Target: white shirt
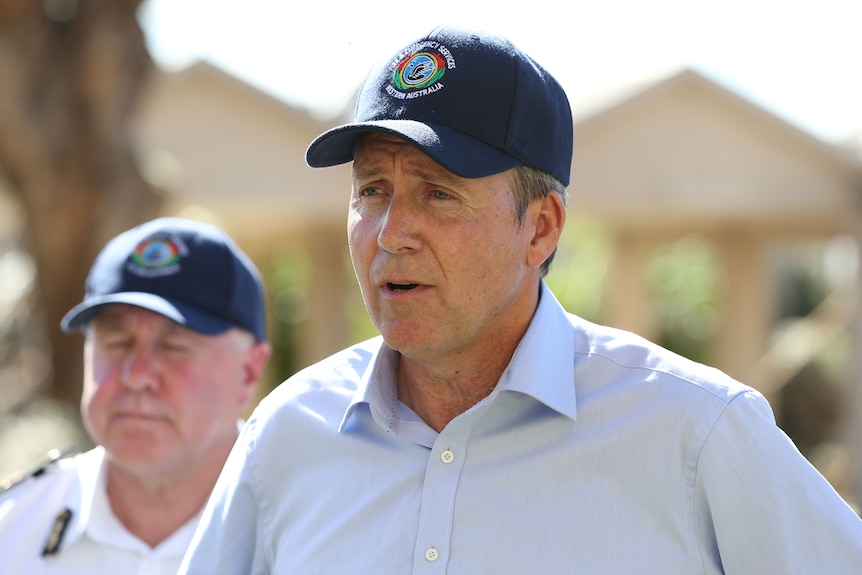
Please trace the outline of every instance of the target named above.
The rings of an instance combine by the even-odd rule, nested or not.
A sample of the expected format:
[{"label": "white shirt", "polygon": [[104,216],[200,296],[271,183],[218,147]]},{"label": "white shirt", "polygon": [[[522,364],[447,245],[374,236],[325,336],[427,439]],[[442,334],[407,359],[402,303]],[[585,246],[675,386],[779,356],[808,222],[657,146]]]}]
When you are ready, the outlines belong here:
[{"label": "white shirt", "polygon": [[528,330],[492,394],[436,433],[396,398],[395,377],[398,356],[378,338],[348,349],[288,379],[258,406],[228,460],[180,572],[193,575],[395,573],[467,575],[543,574],[716,574],[799,575],[862,573],[862,522],[776,426],[770,408],[761,395],[716,370],[684,359],[631,334],[592,324],[566,313],[543,283],[540,305]]},{"label": "white shirt", "polygon": [[[199,515],[188,522],[155,548],[150,548],[147,544],[128,532],[112,512],[106,490],[106,469],[104,448],[99,447],[48,467],[43,475],[29,479],[0,496],[0,575],[175,575],[199,519]],[[68,509],[71,515],[58,549],[53,553],[42,556],[58,517]]]}]

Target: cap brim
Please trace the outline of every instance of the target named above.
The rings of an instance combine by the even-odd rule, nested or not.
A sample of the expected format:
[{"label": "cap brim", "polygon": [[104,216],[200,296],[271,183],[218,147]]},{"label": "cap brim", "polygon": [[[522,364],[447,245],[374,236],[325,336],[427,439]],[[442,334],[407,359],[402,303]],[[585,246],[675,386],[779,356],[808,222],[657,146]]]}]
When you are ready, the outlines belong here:
[{"label": "cap brim", "polygon": [[367,132],[378,132],[392,135],[408,141],[451,172],[464,178],[475,178],[488,176],[508,170],[522,164],[522,162],[483,142],[456,130],[442,126],[410,120],[380,120],[348,124],[331,129],[318,136],[309,146],[305,157],[309,166],[317,168],[339,165],[353,160],[358,139]]},{"label": "cap brim", "polygon": [[70,310],[61,321],[61,329],[65,332],[69,333],[80,330],[87,325],[103,306],[111,304],[124,304],[142,308],[162,315],[194,331],[207,335],[216,335],[231,329],[232,324],[199,311],[195,308],[175,300],[171,300],[145,292],[122,292],[88,298]]}]

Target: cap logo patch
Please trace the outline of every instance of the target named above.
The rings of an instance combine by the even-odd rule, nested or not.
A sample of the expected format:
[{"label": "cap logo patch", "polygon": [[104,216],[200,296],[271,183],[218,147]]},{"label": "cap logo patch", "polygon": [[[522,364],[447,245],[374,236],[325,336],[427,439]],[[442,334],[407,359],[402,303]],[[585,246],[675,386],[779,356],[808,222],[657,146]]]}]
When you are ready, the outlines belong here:
[{"label": "cap logo patch", "polygon": [[163,237],[150,237],[140,242],[131,255],[126,267],[129,272],[142,277],[158,277],[172,275],[179,272],[181,268],[180,261],[189,252],[184,243],[177,238]]},{"label": "cap logo patch", "polygon": [[444,86],[440,81],[448,69],[456,68],[454,57],[447,47],[435,41],[427,40],[413,45],[397,56],[390,65],[392,82],[386,85],[386,92],[391,96],[398,99],[410,99],[424,96],[441,90]]}]

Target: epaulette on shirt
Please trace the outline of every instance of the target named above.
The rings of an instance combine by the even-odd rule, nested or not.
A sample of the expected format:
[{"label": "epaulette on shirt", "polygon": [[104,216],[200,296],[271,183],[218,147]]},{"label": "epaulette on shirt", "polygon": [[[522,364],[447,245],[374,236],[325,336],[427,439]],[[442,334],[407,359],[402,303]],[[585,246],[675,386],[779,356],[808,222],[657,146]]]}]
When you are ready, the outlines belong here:
[{"label": "epaulette on shirt", "polygon": [[[46,456],[39,465],[29,471],[19,472],[8,478],[0,481],[0,498],[15,487],[36,479],[44,475],[63,458],[74,453],[75,449],[71,446],[61,449],[54,449],[48,452]],[[47,540],[41,554],[44,557],[57,553],[65,535],[67,528],[71,521],[73,513],[70,509],[66,508],[57,515],[52,526]]]},{"label": "epaulette on shirt", "polygon": [[42,475],[52,466],[62,459],[76,452],[74,448],[70,446],[62,449],[53,449],[49,451],[44,460],[35,468],[24,472],[19,472],[6,479],[0,480],[0,497],[14,487],[23,483],[30,479],[37,478]]}]

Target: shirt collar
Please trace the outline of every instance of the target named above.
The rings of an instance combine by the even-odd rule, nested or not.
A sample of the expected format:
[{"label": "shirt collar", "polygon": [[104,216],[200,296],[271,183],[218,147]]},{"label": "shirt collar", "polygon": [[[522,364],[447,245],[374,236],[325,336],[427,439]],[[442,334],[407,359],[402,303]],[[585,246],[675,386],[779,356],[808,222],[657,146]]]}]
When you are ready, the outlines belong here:
[{"label": "shirt collar", "polygon": [[[147,544],[130,533],[115,516],[111,508],[107,493],[107,460],[104,447],[98,446],[88,452],[81,455],[82,460],[77,466],[79,481],[80,496],[70,502],[70,509],[73,514],[64,536],[62,548],[70,546],[86,534],[89,538],[97,543],[136,551],[157,556],[167,556],[182,555],[190,542],[200,516],[200,512],[167,538],[152,549]],[[77,509],[71,509],[76,502],[80,505]]]},{"label": "shirt collar", "polygon": [[541,281],[539,305],[527,330],[517,348],[509,365],[503,374],[495,392],[512,391],[528,395],[552,409],[572,419],[576,419],[577,407],[574,379],[574,329],[567,314],[543,280]]},{"label": "shirt collar", "polygon": [[351,415],[360,404],[367,404],[376,423],[385,429],[392,431],[396,423],[397,403],[397,396],[395,376],[399,357],[399,353],[386,345],[382,337],[379,336],[367,342],[369,348],[373,350],[370,360],[366,369],[359,379],[355,393],[345,412],[339,427],[339,433],[343,430]]},{"label": "shirt collar", "polygon": [[[489,400],[500,392],[511,391],[528,395],[552,409],[572,419],[576,419],[576,398],[574,382],[574,330],[567,314],[543,280],[540,285],[540,299],[535,313],[527,330]],[[396,372],[398,353],[387,346],[380,336],[369,342],[374,350],[368,366],[358,382],[357,388],[339,426],[340,433],[359,404],[367,404],[375,421],[383,428],[391,431],[396,425],[397,411]]]},{"label": "shirt collar", "polygon": [[77,486],[78,492],[74,493],[67,501],[68,509],[73,513],[64,533],[61,549],[68,547],[80,538],[86,531],[92,514],[94,497],[101,484],[105,466],[105,451],[103,447],[99,446],[77,456],[72,460],[68,460],[70,465],[74,465],[78,476]]}]

